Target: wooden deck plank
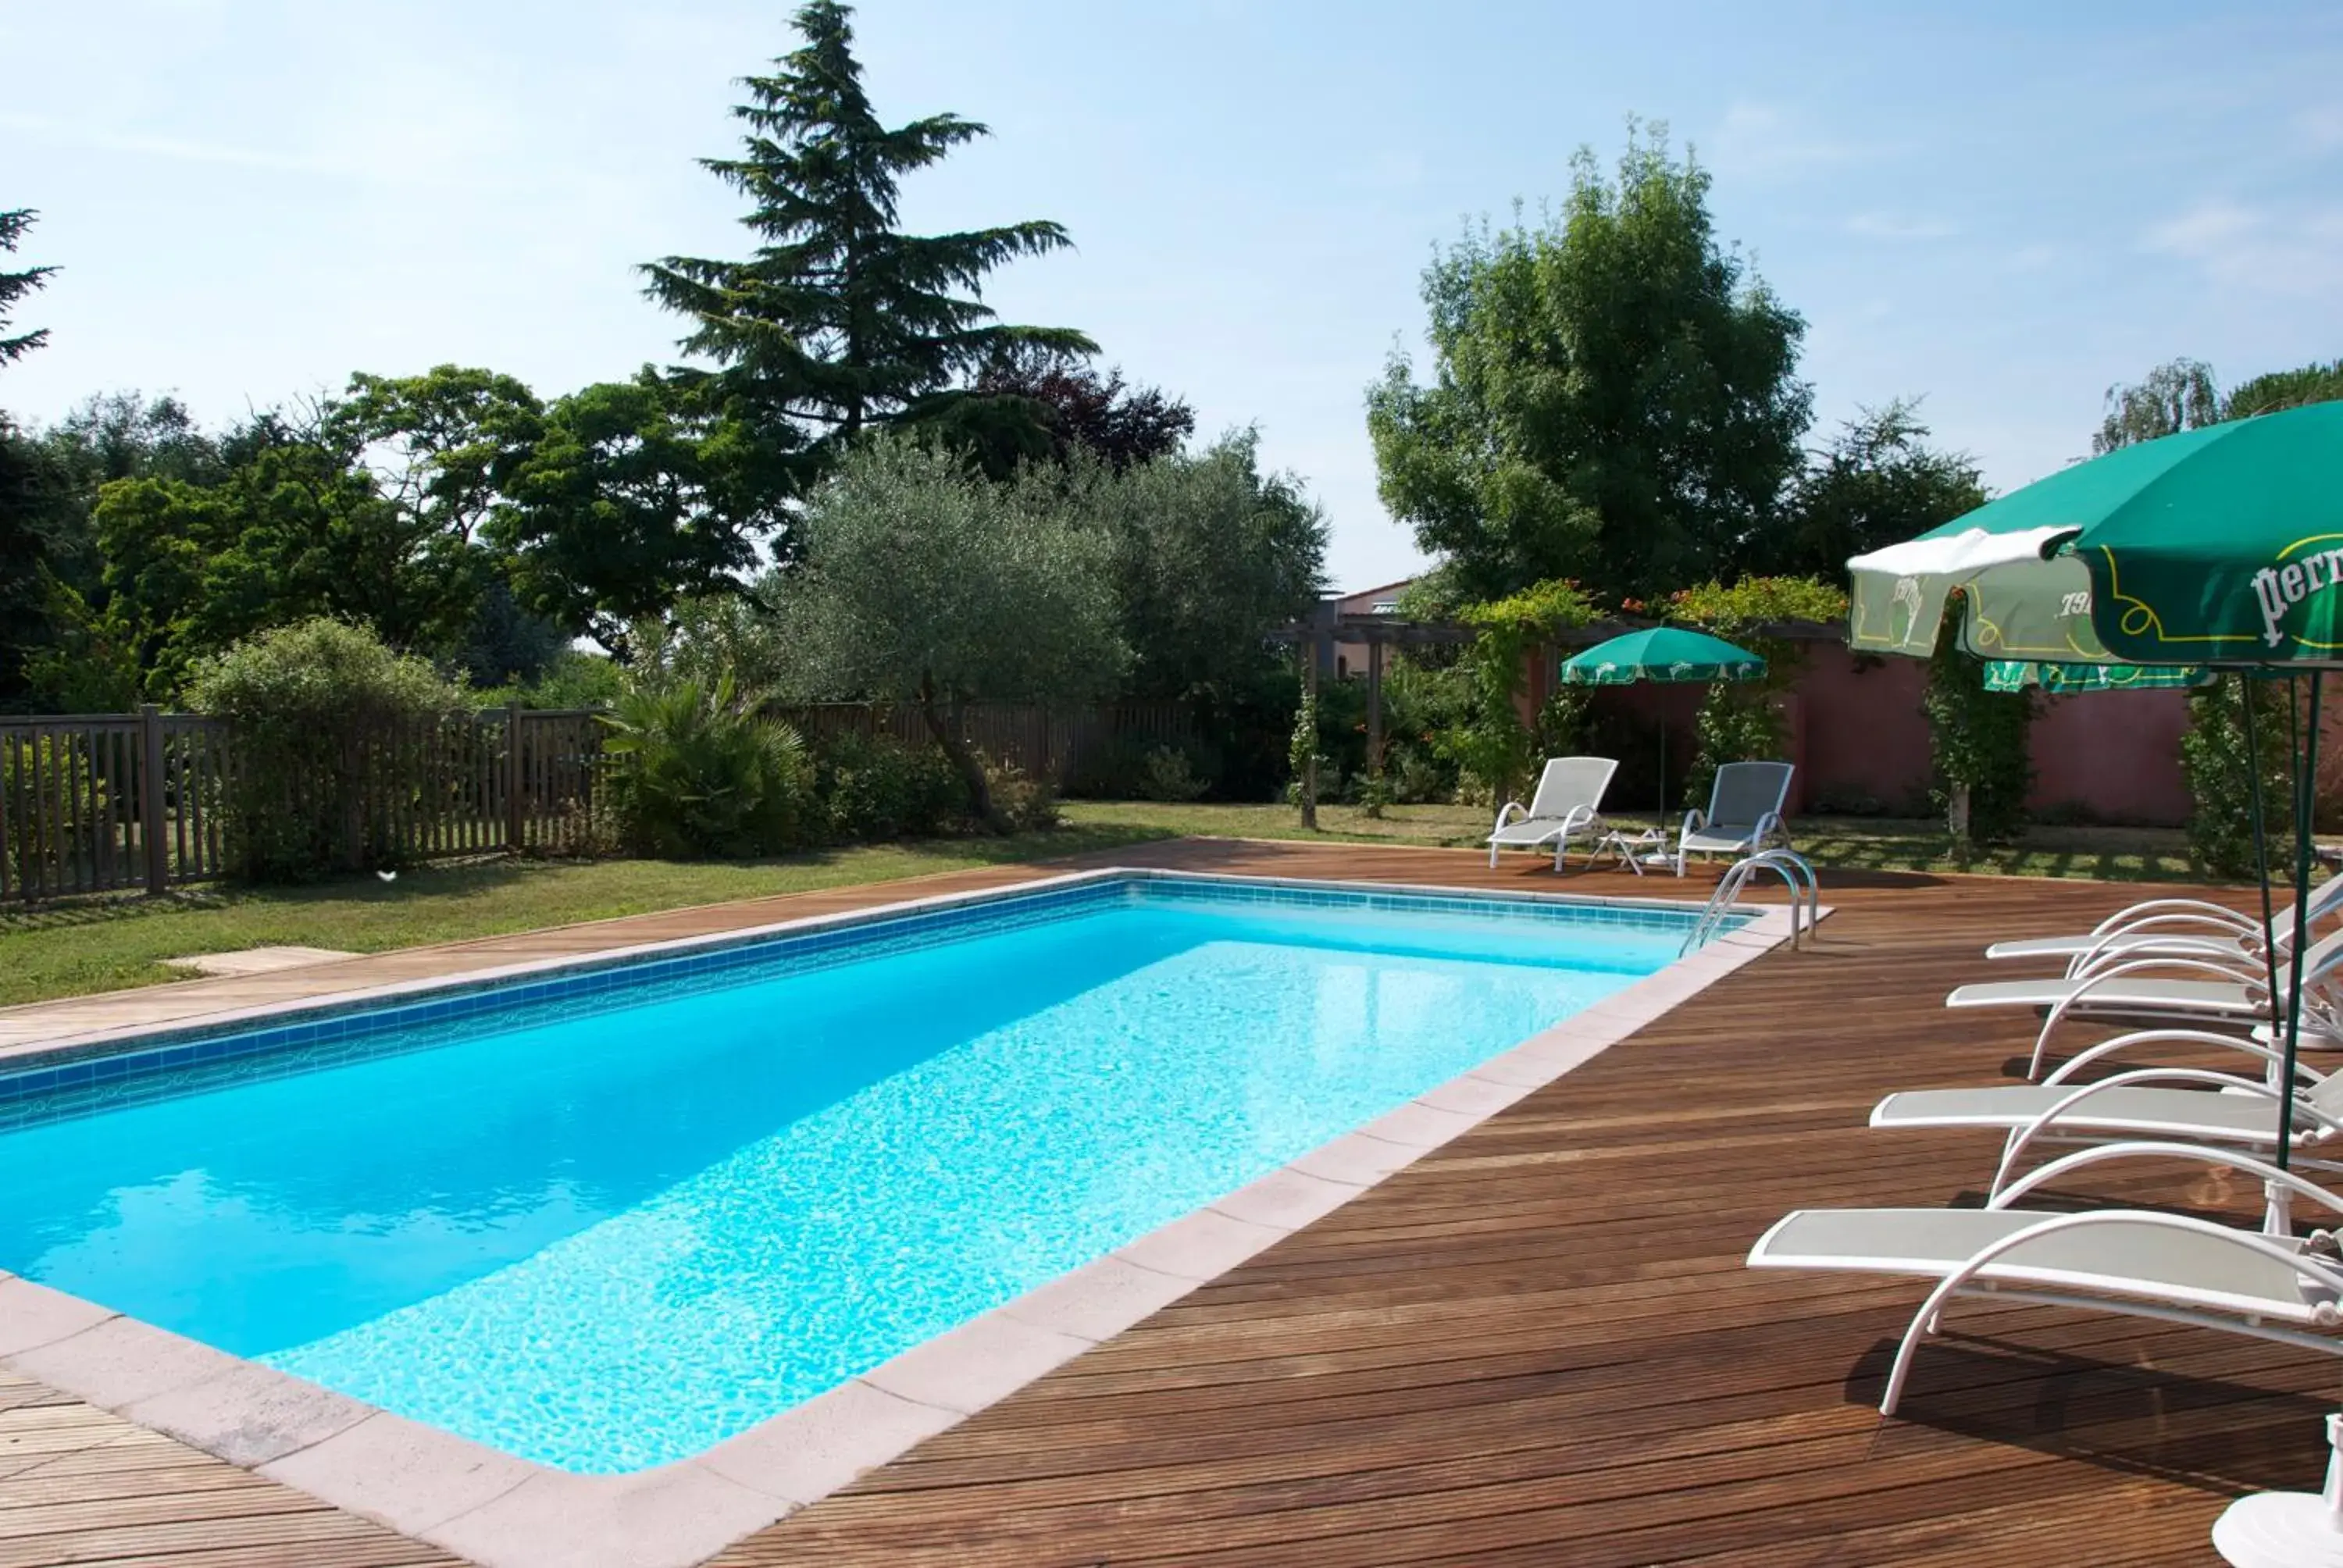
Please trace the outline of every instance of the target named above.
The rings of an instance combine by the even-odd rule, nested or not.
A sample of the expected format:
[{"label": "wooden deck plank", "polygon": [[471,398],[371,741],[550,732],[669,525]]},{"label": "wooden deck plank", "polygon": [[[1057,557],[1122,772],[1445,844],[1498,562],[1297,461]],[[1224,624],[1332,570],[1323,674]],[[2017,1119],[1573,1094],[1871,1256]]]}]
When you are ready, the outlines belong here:
[{"label": "wooden deck plank", "polygon": [[[1993,1564],[2039,1562],[2045,1539],[2087,1540],[2090,1563],[2205,1563],[2211,1517],[2239,1490],[2316,1484],[2322,1412],[2343,1398],[2337,1365],[2282,1346],[2024,1305],[1966,1305],[1920,1360],[1905,1420],[1883,1425],[1870,1406],[1919,1289],[1896,1281],[1752,1272],[1741,1265],[1748,1242],[1787,1207],[1821,1203],[1938,1203],[1982,1186],[1999,1146],[1992,1135],[1870,1132],[1863,1115],[1888,1090],[1988,1081],[2031,1044],[2028,1020],[1946,1013],[1943,991],[1984,971],[1981,947],[2006,932],[2079,929],[2147,888],[1850,873],[1829,879],[1836,914],[1812,951],[1773,953],[1228,1275],[838,1494],[719,1553],[721,1568],[854,1563],[914,1568],[1396,1564]],[[0,1568],[86,1562],[147,1568],[402,1568],[455,1561],[43,1389],[0,1374]],[[890,888],[836,890],[317,966],[300,984],[366,985],[1015,881],[1063,868],[988,868]],[[1409,848],[1192,842],[1123,849],[1104,859],[1271,874],[1668,897],[1704,895],[1706,886],[1609,873],[1557,879],[1524,856],[1492,871],[1473,855]],[[2076,1192],[2247,1215],[2258,1195],[2216,1173],[2146,1170],[2096,1176]]]}]

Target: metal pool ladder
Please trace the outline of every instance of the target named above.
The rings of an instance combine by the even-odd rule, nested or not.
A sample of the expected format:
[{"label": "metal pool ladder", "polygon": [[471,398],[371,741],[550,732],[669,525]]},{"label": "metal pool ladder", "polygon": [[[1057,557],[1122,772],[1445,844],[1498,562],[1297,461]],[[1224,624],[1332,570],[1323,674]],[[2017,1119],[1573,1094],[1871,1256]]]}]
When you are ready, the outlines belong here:
[{"label": "metal pool ladder", "polygon": [[1793,949],[1799,947],[1803,931],[1813,930],[1819,915],[1819,886],[1815,871],[1805,859],[1785,846],[1764,849],[1738,859],[1720,880],[1694,928],[1679,949],[1680,957],[1704,945],[1722,930],[1725,922],[1735,911],[1735,900],[1749,880],[1760,871],[1770,870],[1780,876],[1789,890]]}]

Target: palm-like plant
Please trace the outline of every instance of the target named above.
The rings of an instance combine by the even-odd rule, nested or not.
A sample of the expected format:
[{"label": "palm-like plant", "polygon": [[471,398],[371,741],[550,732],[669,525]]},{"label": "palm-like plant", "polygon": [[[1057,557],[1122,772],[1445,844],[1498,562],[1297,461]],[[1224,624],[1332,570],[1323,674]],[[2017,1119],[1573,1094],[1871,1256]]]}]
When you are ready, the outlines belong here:
[{"label": "palm-like plant", "polygon": [[603,719],[612,731],[605,749],[620,761],[612,789],[622,833],[634,853],[666,858],[739,858],[779,852],[802,841],[811,786],[810,768],[800,736],[789,726],[760,716],[759,699],[740,693],[729,672],[710,686],[689,678],[628,692]]}]

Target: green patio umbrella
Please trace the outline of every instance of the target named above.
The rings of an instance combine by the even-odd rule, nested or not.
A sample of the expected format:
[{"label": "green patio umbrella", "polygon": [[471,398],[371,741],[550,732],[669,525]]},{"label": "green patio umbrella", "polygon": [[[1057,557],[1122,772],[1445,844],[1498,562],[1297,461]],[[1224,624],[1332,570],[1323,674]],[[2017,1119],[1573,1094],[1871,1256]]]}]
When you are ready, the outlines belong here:
[{"label": "green patio umbrella", "polygon": [[[2343,402],[2327,403],[2217,425],[2123,448],[2046,477],[1914,539],[1852,558],[1851,644],[1858,649],[1928,656],[1949,597],[1962,595],[1958,633],[1965,647],[1983,658],[2071,663],[2211,667],[2269,674],[2309,670],[2311,720],[2302,732],[2296,788],[2298,907],[2308,890],[2309,797],[2322,671],[2343,664]],[[2300,965],[2296,965],[2286,1001],[2282,1083],[2293,1082],[2299,1029]],[[2290,1144],[2281,1126],[2276,1163],[2287,1165]],[[2304,951],[2305,922],[2298,907],[2295,951]]]},{"label": "green patio umbrella", "polygon": [[2328,403],[2213,426],[2121,449],[2048,476],[1912,540],[1852,558],[1851,644],[1859,650],[1928,655],[1949,594],[1963,593],[1962,642],[1978,657],[2097,663],[2333,666],[2343,652],[2343,403]]},{"label": "green patio umbrella", "polygon": [[[1582,651],[1560,665],[1560,678],[1567,685],[1623,685],[1646,682],[1701,684],[1762,678],[1767,666],[1762,657],[1705,634],[1682,628],[1656,627],[1618,636]],[[1662,722],[1659,739],[1660,789],[1660,827],[1666,827],[1665,724]]]},{"label": "green patio umbrella", "polygon": [[2212,670],[2200,666],[2147,666],[2002,659],[1986,661],[1983,678],[1986,690],[2009,693],[2035,687],[2052,695],[2124,689],[2184,689],[2209,685],[2217,678]]}]

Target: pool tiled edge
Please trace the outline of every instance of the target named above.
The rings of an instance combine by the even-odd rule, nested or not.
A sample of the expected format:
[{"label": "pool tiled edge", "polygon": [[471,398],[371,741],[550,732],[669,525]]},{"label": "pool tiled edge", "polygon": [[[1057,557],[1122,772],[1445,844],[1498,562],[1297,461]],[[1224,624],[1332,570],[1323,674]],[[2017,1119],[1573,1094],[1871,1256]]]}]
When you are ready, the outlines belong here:
[{"label": "pool tiled edge", "polygon": [[[433,1429],[15,1277],[0,1274],[0,1363],[315,1496],[496,1568],[681,1568],[818,1499],[1150,1316],[1597,1055],[1653,1019],[1783,942],[1791,933],[1788,910],[1769,905],[1746,924],[1559,1024],[1245,1187],[689,1459],[626,1476],[587,1476],[555,1471]],[[732,932],[463,975],[463,986],[682,950],[750,942],[785,930],[899,918],[910,910],[1071,887],[1131,873],[1118,868]],[[1316,887],[1419,900],[1449,891],[1418,885],[1318,883]],[[337,1000],[367,1006],[430,986],[411,982]],[[1661,900],[1569,900],[1636,910],[1686,908]],[[1315,890],[1303,879],[1249,879],[1305,896]],[[223,1029],[315,1004],[256,1008]],[[76,1042],[122,1049],[152,1030]]]}]

